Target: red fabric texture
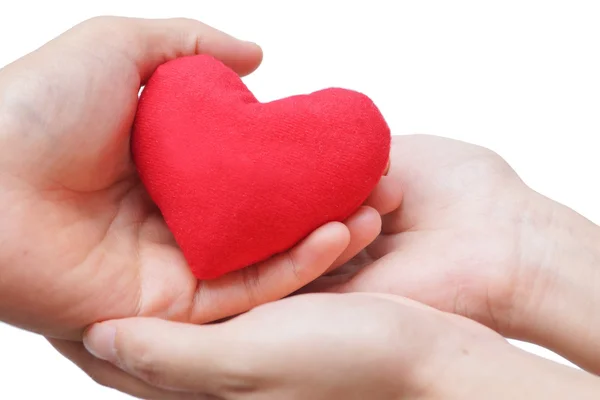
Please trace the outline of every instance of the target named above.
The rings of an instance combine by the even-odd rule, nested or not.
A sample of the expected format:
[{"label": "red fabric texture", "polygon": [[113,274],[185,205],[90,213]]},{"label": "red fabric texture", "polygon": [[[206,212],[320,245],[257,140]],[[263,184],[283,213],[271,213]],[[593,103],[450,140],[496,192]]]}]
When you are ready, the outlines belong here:
[{"label": "red fabric texture", "polygon": [[343,221],[359,208],[379,181],[388,161],[391,137],[389,128],[377,107],[367,96],[351,90],[332,88],[264,103],[259,103],[235,72],[211,56],[200,55],[176,59],[160,66],[149,80],[140,97],[132,138],[132,154],[142,182],[159,209],[197,279],[212,279],[259,262],[291,248],[317,228],[330,221]]}]

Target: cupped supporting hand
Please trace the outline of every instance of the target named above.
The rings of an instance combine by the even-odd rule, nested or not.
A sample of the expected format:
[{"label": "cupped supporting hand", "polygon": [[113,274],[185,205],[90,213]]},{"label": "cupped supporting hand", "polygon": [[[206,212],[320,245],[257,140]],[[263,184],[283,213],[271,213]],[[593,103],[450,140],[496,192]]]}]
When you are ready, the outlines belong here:
[{"label": "cupped supporting hand", "polygon": [[263,400],[290,399],[304,400],[355,399],[392,400],[407,398],[420,400],[441,399],[528,399],[532,398],[557,399],[567,398],[595,399],[600,391],[600,380],[588,374],[536,357],[513,347],[493,331],[468,319],[439,311],[397,296],[366,294],[310,294],[296,296],[261,306],[245,314],[222,323],[202,326],[172,322],[151,318],[135,318],[105,322],[92,326],[85,335],[84,342],[89,352],[69,342],[58,343],[57,348],[101,384],[142,398],[179,400],[200,398],[230,400],[259,399]]},{"label": "cupped supporting hand", "polygon": [[367,249],[328,276],[319,279],[301,291],[355,292],[359,291],[389,293],[409,297],[445,311],[456,313],[483,323],[506,336],[535,343],[557,352],[587,370],[600,374],[600,353],[595,345],[600,339],[600,318],[595,317],[600,306],[597,294],[600,259],[600,228],[574,211],[539,194],[526,185],[504,159],[489,149],[455,140],[427,135],[393,136],[390,174],[381,181],[398,180],[404,191],[404,199],[400,207],[384,216],[381,235]]}]

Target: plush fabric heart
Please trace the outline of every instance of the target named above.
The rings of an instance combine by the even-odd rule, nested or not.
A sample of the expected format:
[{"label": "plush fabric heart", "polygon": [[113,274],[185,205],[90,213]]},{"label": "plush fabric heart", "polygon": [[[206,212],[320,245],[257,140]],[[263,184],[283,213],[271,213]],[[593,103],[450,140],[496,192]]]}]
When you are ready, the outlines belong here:
[{"label": "plush fabric heart", "polygon": [[259,103],[235,72],[211,56],[200,55],[181,58],[165,63],[156,70],[141,94],[132,137],[132,153],[142,182],[159,209],[195,276],[200,279],[211,279],[256,263],[290,248],[318,227],[330,221],[342,221],[357,210],[377,184],[387,164],[390,147],[390,130],[378,109],[368,97],[355,91],[333,88],[265,103]]}]

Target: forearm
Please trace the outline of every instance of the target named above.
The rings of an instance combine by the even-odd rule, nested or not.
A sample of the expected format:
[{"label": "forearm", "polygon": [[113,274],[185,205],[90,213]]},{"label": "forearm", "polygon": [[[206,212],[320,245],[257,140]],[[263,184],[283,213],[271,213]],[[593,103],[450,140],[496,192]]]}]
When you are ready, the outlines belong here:
[{"label": "forearm", "polygon": [[545,209],[539,215],[545,215],[540,220],[532,221],[531,229],[536,231],[526,235],[528,243],[523,245],[531,250],[523,253],[523,257],[537,258],[539,262],[530,264],[516,292],[515,302],[517,310],[506,334],[516,339],[520,339],[535,343],[557,352],[583,368],[596,374],[600,373],[600,290],[600,228],[574,211],[556,203],[543,199],[540,203]]},{"label": "forearm", "polygon": [[586,372],[565,366],[525,352],[508,344],[501,346],[471,348],[469,353],[460,358],[441,375],[423,400],[466,400],[473,399],[502,400],[507,399],[522,400],[562,400],[567,399],[590,400],[600,398],[600,379]]}]

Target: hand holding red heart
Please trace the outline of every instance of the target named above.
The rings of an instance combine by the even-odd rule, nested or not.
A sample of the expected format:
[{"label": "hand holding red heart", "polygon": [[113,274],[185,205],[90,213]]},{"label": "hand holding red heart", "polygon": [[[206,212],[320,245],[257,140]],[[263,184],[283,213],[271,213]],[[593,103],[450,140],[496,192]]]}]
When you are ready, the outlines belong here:
[{"label": "hand holding red heart", "polygon": [[[53,337],[80,339],[83,330],[92,323],[108,319],[139,315],[199,323],[243,312],[258,304],[283,297],[313,280],[334,264],[344,262],[376,237],[380,228],[380,215],[371,207],[362,207],[343,223],[322,224],[289,251],[217,280],[199,281],[193,276],[183,255],[160,213],[147,194],[137,175],[130,153],[130,134],[136,110],[139,90],[159,64],[178,56],[205,53],[214,56],[241,75],[248,74],[259,65],[262,55],[260,48],[253,44],[240,41],[193,20],[146,20],[122,18],[97,18],[79,25],[58,38],[0,71],[0,282],[0,320]],[[395,208],[401,199],[397,186],[376,188],[372,199],[382,214]],[[201,220],[193,228],[201,232],[205,228]],[[233,225],[237,216],[231,213],[230,220]]]}]

